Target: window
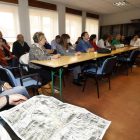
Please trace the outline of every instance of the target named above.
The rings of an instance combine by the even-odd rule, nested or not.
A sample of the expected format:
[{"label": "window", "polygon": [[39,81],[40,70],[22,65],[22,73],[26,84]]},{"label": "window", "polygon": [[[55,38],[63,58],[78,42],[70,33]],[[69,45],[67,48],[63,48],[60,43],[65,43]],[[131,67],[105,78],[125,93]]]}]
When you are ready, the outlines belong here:
[{"label": "window", "polygon": [[76,42],[78,37],[81,36],[82,30],[82,17],[80,16],[70,14],[66,14],[66,33],[70,35],[70,40],[72,44],[76,44],[74,43]]},{"label": "window", "polygon": [[18,6],[9,5],[1,4],[0,5],[0,20],[1,18],[0,23],[0,31],[2,32],[4,40],[5,38],[8,43],[9,41],[11,45],[11,42],[15,42],[16,40],[17,35],[20,33],[19,21],[18,14]]},{"label": "window", "polygon": [[33,44],[33,39],[32,39],[35,32],[36,32],[40,31],[44,33],[46,38],[48,42],[50,42],[54,39],[57,34],[58,36],[58,13],[54,11],[41,10],[35,9],[29,9],[30,23],[30,27],[31,41]]},{"label": "window", "polygon": [[90,34],[88,35],[96,34],[97,38],[98,41],[98,31],[99,25],[99,21],[95,19],[87,18],[86,21],[86,31]]}]

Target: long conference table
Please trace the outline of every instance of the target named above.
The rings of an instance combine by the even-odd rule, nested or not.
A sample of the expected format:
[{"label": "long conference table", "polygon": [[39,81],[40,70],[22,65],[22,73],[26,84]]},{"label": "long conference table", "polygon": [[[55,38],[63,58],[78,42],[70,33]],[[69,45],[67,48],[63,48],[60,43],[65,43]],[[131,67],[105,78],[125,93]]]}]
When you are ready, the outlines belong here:
[{"label": "long conference table", "polygon": [[[62,102],[62,95],[61,80],[61,76],[63,71],[63,67],[65,67],[71,64],[73,64],[89,60],[91,60],[107,56],[114,56],[115,54],[119,54],[130,51],[137,49],[139,48],[137,47],[123,47],[125,48],[121,48],[114,50],[112,50],[111,53],[105,54],[101,54],[93,52],[87,53],[82,53],[82,55],[78,56],[62,56],[58,59],[52,60],[45,60],[41,61],[37,60],[31,60],[31,62],[37,64],[45,66],[50,67],[52,68],[51,72],[52,80],[52,94],[54,97],[54,88],[58,89],[59,91],[60,89],[60,99]],[[54,86],[54,78],[52,77],[56,76],[54,70],[54,68],[59,68],[59,77],[58,75],[59,79],[60,83],[59,82],[59,87]]]}]

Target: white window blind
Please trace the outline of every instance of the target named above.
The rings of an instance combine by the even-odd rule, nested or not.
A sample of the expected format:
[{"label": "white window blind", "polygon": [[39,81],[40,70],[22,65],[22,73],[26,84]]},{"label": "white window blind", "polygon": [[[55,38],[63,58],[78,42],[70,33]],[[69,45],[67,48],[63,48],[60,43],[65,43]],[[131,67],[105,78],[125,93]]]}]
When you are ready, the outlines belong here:
[{"label": "white window blind", "polygon": [[70,35],[70,41],[72,44],[76,44],[74,43],[76,42],[78,37],[80,37],[82,32],[82,17],[80,16],[70,14],[66,14],[66,33]]},{"label": "white window blind", "polygon": [[15,42],[16,40],[17,35],[20,33],[19,20],[18,10],[18,6],[11,5],[1,4],[0,5],[0,31],[2,32],[4,40],[5,38],[7,42]]},{"label": "white window blind", "polygon": [[97,38],[98,41],[98,33],[99,25],[99,21],[95,19],[87,18],[86,19],[86,31],[90,34],[88,35],[96,34]]},{"label": "white window blind", "polygon": [[33,39],[32,39],[35,32],[39,32],[40,31],[44,33],[46,38],[49,43],[54,39],[57,34],[58,36],[58,13],[54,11],[41,10],[37,9],[29,9],[30,25],[31,43],[32,42],[33,44]]}]

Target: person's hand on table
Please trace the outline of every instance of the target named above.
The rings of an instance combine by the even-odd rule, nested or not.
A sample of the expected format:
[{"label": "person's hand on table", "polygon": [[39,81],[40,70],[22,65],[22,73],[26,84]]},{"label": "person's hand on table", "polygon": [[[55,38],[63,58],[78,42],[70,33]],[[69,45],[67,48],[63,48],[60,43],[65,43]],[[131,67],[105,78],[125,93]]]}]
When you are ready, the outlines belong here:
[{"label": "person's hand on table", "polygon": [[61,56],[61,54],[55,54],[58,55],[58,58],[62,57]]},{"label": "person's hand on table", "polygon": [[4,87],[4,91],[12,88],[9,84],[10,83],[5,83],[3,87]]},{"label": "person's hand on table", "polygon": [[53,53],[53,50],[49,49],[47,49],[48,54],[49,53]]},{"label": "person's hand on table", "polygon": [[55,54],[57,55],[53,55],[52,58],[53,59],[58,59],[60,56],[60,54]]},{"label": "person's hand on table", "polygon": [[26,101],[28,99],[26,97],[20,94],[12,94],[10,95],[9,96],[9,104],[12,105],[17,105]]},{"label": "person's hand on table", "polygon": [[94,48],[89,48],[89,52],[94,52]]},{"label": "person's hand on table", "polygon": [[81,55],[83,54],[79,51],[75,53],[76,57],[77,55]]}]

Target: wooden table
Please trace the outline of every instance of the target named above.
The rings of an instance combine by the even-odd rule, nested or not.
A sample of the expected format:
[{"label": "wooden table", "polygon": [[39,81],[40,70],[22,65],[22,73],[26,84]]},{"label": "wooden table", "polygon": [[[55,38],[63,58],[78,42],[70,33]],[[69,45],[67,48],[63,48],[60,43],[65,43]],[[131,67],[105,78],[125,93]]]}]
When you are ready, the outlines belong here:
[{"label": "wooden table", "polygon": [[[61,77],[63,69],[64,66],[85,61],[99,58],[107,56],[112,56],[116,54],[121,54],[121,53],[133,50],[138,49],[138,47],[123,47],[125,48],[120,48],[112,51],[111,53],[107,54],[101,54],[92,52],[88,53],[82,53],[82,55],[80,56],[61,56],[61,58],[54,60],[45,60],[41,61],[37,60],[31,60],[31,62],[37,64],[50,67],[52,68],[51,74],[52,76],[52,85],[53,97],[54,95],[54,87],[60,90],[60,99],[62,102],[62,97],[61,82]],[[59,68],[59,77],[58,75],[60,82],[60,86],[59,88],[54,86],[53,81],[53,76],[55,75],[55,71],[54,73],[53,68]]]}]

